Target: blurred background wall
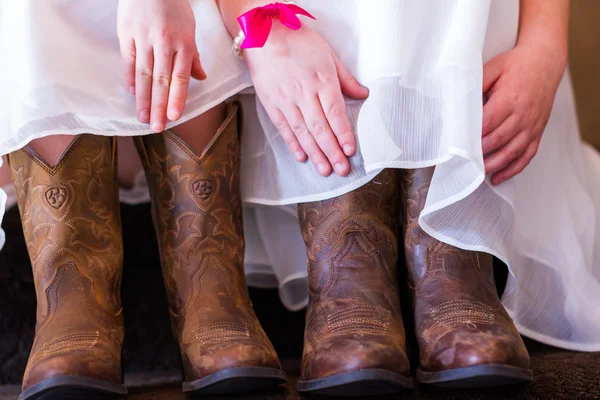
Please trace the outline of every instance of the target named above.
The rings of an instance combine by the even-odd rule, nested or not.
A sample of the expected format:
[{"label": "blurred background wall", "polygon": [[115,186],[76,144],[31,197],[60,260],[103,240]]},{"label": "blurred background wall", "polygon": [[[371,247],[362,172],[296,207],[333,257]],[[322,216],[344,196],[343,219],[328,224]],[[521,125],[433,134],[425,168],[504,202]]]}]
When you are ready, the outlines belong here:
[{"label": "blurred background wall", "polygon": [[581,131],[584,139],[600,149],[600,0],[571,0],[570,62],[571,76],[574,85]]}]

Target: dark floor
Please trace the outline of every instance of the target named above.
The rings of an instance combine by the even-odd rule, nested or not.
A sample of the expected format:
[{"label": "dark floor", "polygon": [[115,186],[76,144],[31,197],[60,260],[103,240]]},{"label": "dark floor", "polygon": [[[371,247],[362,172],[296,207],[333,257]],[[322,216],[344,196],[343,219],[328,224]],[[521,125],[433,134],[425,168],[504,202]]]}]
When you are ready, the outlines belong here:
[{"label": "dark floor", "polygon": [[[164,287],[162,283],[157,251],[147,205],[122,207],[123,228],[126,253],[122,292],[126,329],[126,336],[123,355],[126,374],[126,382],[131,389],[130,399],[181,399],[185,397],[177,390],[181,377],[178,349],[171,335]],[[7,233],[7,245],[0,253],[0,400],[14,399],[19,392],[18,385],[24,370],[33,337],[35,318],[35,296],[31,271],[24,244],[17,209],[7,212],[3,226]],[[527,341],[532,358],[532,366],[535,376],[534,382],[526,388],[507,388],[478,391],[459,391],[419,389],[391,399],[524,399],[546,399],[550,400],[573,399],[600,399],[600,355],[596,354],[570,352]],[[251,295],[258,315],[281,358],[286,364],[292,383],[278,392],[232,397],[239,399],[299,399],[293,388],[297,373],[294,367],[301,356],[304,321],[304,312],[292,313],[283,308],[274,290],[251,290]],[[413,336],[408,336],[409,355],[415,368],[418,363],[418,355]],[[403,299],[407,333],[412,331],[410,312],[407,299]],[[497,279],[501,286],[506,272],[499,267]]]}]

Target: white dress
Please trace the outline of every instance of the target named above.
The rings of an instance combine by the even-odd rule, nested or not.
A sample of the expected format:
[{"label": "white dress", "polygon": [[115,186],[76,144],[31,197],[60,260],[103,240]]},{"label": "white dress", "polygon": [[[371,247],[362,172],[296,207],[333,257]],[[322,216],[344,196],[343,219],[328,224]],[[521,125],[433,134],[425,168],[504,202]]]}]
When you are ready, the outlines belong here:
[{"label": "white dress", "polygon": [[[253,94],[241,96],[246,110],[242,156],[242,191],[245,202],[246,264],[249,283],[261,286],[279,286],[282,301],[289,309],[301,309],[307,302],[305,249],[298,226],[295,204],[339,195],[365,184],[383,168],[416,168],[437,165],[420,224],[430,235],[461,248],[491,253],[509,265],[510,275],[503,302],[522,334],[549,344],[575,350],[600,352],[600,155],[579,139],[572,89],[567,73],[560,85],[553,111],[537,155],[522,174],[495,188],[484,177],[481,135],[483,62],[514,46],[518,27],[518,0],[306,0],[295,1],[316,16],[317,21],[303,20],[330,42],[337,54],[371,92],[366,102],[348,101],[348,114],[356,129],[360,151],[352,160],[351,176],[321,178],[309,163],[297,164]],[[57,133],[90,133],[125,136],[149,133],[148,127],[136,121],[134,100],[124,87],[115,27],[117,0],[0,0],[0,52],[12,55],[0,65],[0,155],[22,147],[31,139]],[[213,0],[190,0],[198,21],[197,43],[209,79],[193,83],[182,123],[252,84],[243,64],[231,54],[231,39],[224,28]],[[135,191],[138,200],[144,199],[143,179]]]}]

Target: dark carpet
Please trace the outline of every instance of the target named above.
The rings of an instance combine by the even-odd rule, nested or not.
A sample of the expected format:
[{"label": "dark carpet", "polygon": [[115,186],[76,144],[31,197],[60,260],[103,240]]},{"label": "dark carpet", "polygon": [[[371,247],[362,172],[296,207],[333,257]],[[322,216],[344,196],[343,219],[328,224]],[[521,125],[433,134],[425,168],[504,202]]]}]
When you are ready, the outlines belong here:
[{"label": "dark carpet", "polygon": [[[122,205],[122,214],[125,249],[125,263],[122,292],[126,330],[124,350],[124,363],[129,382],[143,380],[152,377],[154,383],[160,386],[163,380],[176,381],[181,378],[178,348],[171,334],[164,287],[162,281],[156,244],[147,205],[131,206]],[[0,385],[18,384],[24,371],[34,332],[35,316],[35,296],[32,275],[22,235],[18,211],[14,208],[5,215],[3,227],[7,233],[7,244],[0,254]],[[532,357],[532,368],[536,378],[530,386],[471,391],[441,390],[422,388],[391,399],[524,399],[600,399],[600,354],[570,352],[546,346],[533,341],[526,341]],[[276,290],[251,290],[251,295],[258,315],[281,357],[290,366],[292,377],[294,361],[301,357],[304,320],[304,312],[293,313],[286,311],[278,300]],[[175,390],[157,391],[141,387],[131,399],[183,399]],[[236,398],[261,399],[291,399],[298,398],[291,385],[278,392]],[[413,366],[417,366],[418,356],[413,337],[409,337],[409,351]],[[407,332],[412,332],[411,316],[407,300],[403,299]],[[497,280],[502,287],[506,274],[500,265],[497,271]]]}]

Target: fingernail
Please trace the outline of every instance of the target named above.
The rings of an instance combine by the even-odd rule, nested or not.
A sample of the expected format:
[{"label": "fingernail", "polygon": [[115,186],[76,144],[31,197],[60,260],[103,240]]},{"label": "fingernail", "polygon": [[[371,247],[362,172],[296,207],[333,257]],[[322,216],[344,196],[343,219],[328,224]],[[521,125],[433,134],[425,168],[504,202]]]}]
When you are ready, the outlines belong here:
[{"label": "fingernail", "polygon": [[323,175],[327,175],[328,173],[328,168],[326,164],[319,164],[317,168],[320,174]]},{"label": "fingernail", "polygon": [[304,154],[302,152],[298,151],[299,152],[295,152],[295,159],[298,161],[303,161],[304,159]]},{"label": "fingernail", "polygon": [[153,122],[151,126],[151,129],[156,132],[161,132],[163,129],[163,127],[161,123],[157,122]]},{"label": "fingernail", "polygon": [[345,166],[343,164],[339,163],[338,163],[336,164],[335,164],[334,168],[337,174],[340,175],[344,174],[346,172],[345,170]]},{"label": "fingernail", "polygon": [[168,112],[168,116],[169,120],[173,121],[179,119],[181,116],[181,112],[177,109],[169,109]]},{"label": "fingernail", "polygon": [[135,95],[135,86],[131,86],[130,85],[129,90],[130,95]]},{"label": "fingernail", "polygon": [[138,119],[143,122],[149,122],[149,113],[147,109],[146,109],[139,111]]},{"label": "fingernail", "polygon": [[351,145],[347,144],[343,146],[343,150],[346,156],[351,156],[352,154],[353,147]]}]

